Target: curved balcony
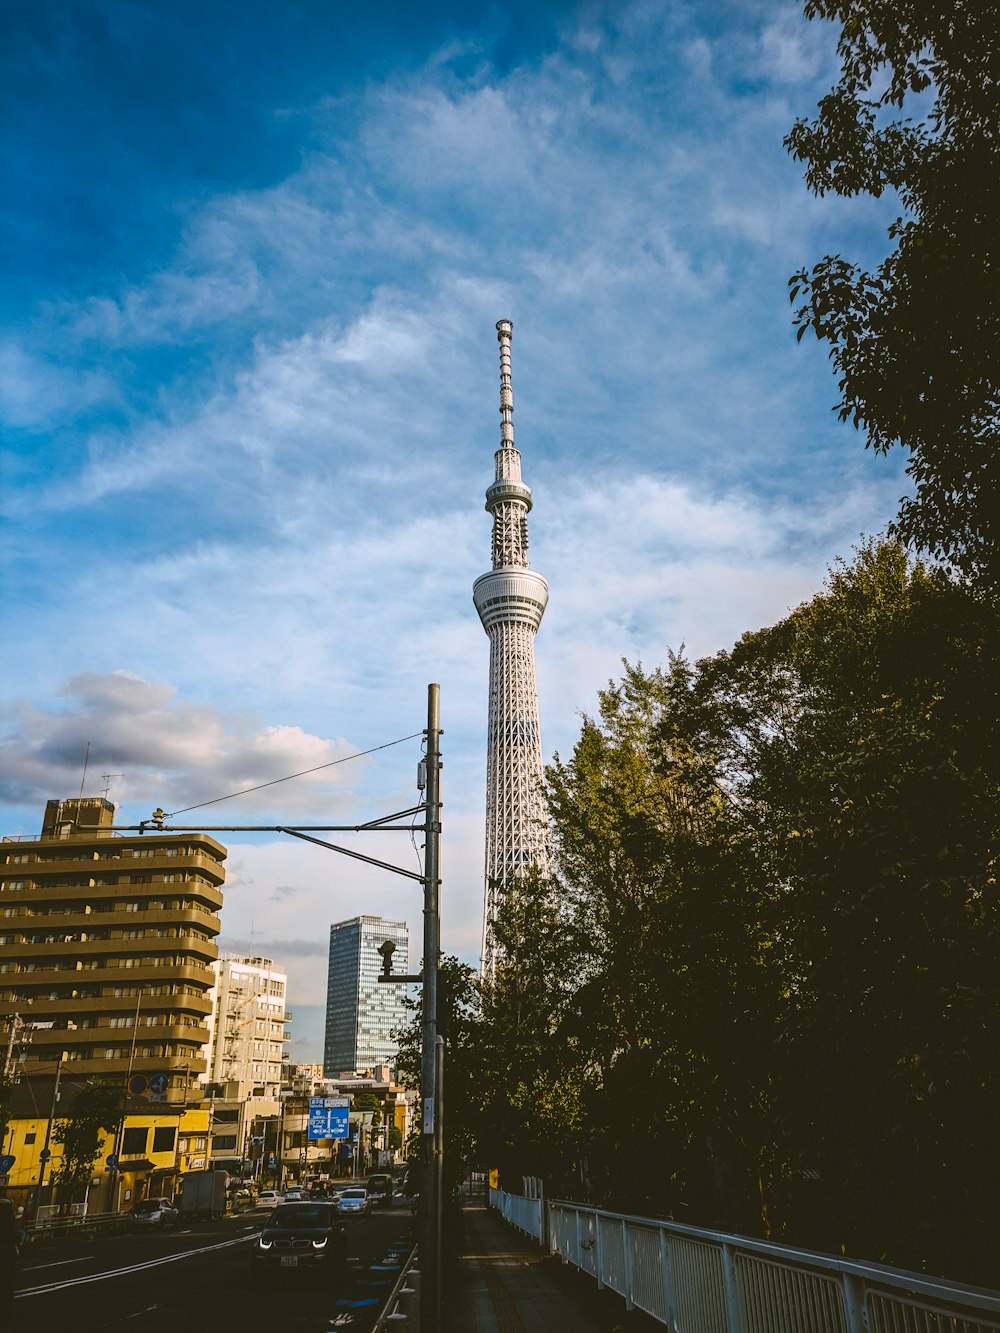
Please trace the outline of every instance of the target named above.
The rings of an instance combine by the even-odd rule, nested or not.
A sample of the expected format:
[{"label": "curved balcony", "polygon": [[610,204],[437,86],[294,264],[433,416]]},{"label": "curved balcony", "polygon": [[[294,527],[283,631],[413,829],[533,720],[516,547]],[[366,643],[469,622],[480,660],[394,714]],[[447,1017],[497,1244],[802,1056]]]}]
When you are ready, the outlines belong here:
[{"label": "curved balcony", "polygon": [[138,1029],[130,1021],[127,1026],[111,1027],[106,1024],[90,1027],[54,1026],[50,1028],[35,1028],[31,1035],[31,1050],[37,1053],[43,1050],[71,1049],[82,1045],[93,1046],[126,1042],[130,1045],[135,1032],[138,1047],[148,1042],[169,1040],[186,1042],[199,1048],[208,1042],[209,1035],[207,1027],[175,1023],[145,1024],[141,1014]]},{"label": "curved balcony", "polygon": [[173,965],[152,965],[132,968],[102,967],[83,969],[46,969],[8,974],[8,985],[15,985],[22,991],[28,988],[64,990],[76,979],[87,984],[104,983],[131,986],[147,981],[162,982],[189,982],[202,985],[207,989],[214,983],[214,974],[210,968],[195,964],[177,964]]},{"label": "curved balcony", "polygon": [[[135,883],[123,880],[117,884],[56,885],[49,882],[42,882],[36,887],[16,889],[0,886],[0,894],[5,905],[44,906],[68,902],[74,907],[78,901],[81,906],[107,904],[109,910],[112,903],[123,900],[140,901],[145,899],[188,898],[200,900],[216,914],[223,905],[223,893],[211,884],[190,881]],[[14,921],[65,920],[60,913],[57,917],[17,917]],[[84,911],[72,915],[100,915],[99,910],[89,914]]]},{"label": "curved balcony", "polygon": [[[36,996],[31,1000],[30,1021],[45,1021],[62,1018],[76,1020],[81,1016],[90,1016],[96,1014],[135,1014],[137,996],[81,995],[65,994],[55,998]],[[212,1012],[212,1002],[205,994],[191,995],[151,994],[143,988],[140,1009],[156,1006],[205,1018]],[[0,1002],[0,1015],[7,1009],[20,1012],[17,1001]]]}]

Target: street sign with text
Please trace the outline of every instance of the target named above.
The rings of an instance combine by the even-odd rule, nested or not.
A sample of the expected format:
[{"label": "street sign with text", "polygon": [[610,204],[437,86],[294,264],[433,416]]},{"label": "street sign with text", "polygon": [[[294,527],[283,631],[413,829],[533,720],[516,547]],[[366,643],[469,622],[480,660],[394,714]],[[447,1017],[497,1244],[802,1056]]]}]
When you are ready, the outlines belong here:
[{"label": "street sign with text", "polygon": [[310,1140],[347,1138],[349,1131],[349,1100],[345,1098],[311,1097],[309,1107],[308,1137]]}]

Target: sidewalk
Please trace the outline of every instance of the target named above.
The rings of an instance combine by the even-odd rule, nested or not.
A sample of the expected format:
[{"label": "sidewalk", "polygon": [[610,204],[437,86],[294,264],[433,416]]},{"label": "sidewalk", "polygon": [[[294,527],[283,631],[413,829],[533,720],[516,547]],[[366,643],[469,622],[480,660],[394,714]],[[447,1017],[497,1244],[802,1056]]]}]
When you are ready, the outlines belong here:
[{"label": "sidewalk", "polygon": [[594,1281],[543,1252],[533,1240],[514,1229],[480,1201],[469,1201],[463,1209],[467,1237],[456,1281],[446,1282],[443,1293],[443,1327],[446,1333],[643,1333],[664,1327],[635,1311],[627,1313],[623,1301],[612,1292],[598,1290]]}]

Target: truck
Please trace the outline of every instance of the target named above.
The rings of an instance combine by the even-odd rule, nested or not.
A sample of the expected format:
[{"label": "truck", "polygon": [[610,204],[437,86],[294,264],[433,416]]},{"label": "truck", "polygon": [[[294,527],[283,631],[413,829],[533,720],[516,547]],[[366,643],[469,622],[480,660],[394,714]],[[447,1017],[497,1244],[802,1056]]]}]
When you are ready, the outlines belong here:
[{"label": "truck", "polygon": [[215,1218],[222,1217],[226,1211],[229,1177],[227,1172],[222,1170],[205,1170],[182,1175],[179,1208],[182,1216],[189,1219],[201,1217]]}]

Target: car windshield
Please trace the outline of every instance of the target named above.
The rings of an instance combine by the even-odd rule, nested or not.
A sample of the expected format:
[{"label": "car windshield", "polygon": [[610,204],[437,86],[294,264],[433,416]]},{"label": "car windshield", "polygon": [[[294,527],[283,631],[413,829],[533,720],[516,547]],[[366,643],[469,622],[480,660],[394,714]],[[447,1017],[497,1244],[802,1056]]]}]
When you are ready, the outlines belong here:
[{"label": "car windshield", "polygon": [[155,1212],[160,1211],[163,1205],[159,1200],[154,1201],[147,1201],[136,1204],[133,1210],[136,1215],[148,1215]]},{"label": "car windshield", "polygon": [[321,1226],[329,1224],[331,1217],[330,1207],[320,1204],[296,1204],[279,1206],[268,1219],[268,1227],[309,1226]]}]

